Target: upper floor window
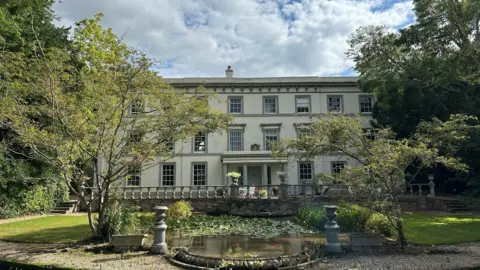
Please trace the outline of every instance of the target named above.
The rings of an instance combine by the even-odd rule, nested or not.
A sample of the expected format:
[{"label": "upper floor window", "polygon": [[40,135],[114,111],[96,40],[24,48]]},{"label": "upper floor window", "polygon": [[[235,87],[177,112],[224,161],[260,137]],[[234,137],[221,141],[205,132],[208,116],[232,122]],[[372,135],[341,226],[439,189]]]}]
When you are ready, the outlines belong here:
[{"label": "upper floor window", "polygon": [[263,106],[264,114],[274,114],[278,113],[278,100],[277,96],[267,96],[263,97]]},{"label": "upper floor window", "polygon": [[175,141],[171,138],[167,140],[166,145],[166,150],[170,152],[174,151],[175,145]]},{"label": "upper floor window", "polygon": [[328,105],[327,107],[329,112],[342,112],[343,110],[343,97],[339,95],[337,96],[328,96],[327,99]]},{"label": "upper floor window", "polygon": [[207,164],[205,163],[198,163],[192,165],[192,184],[195,186],[202,186],[206,185],[207,181]]},{"label": "upper floor window", "polygon": [[264,131],[264,139],[265,151],[270,151],[271,149],[271,142],[278,142],[279,140],[279,130],[277,129],[267,129],[265,130]]},{"label": "upper floor window", "polygon": [[141,180],[141,166],[139,165],[132,165],[129,169],[127,173],[127,181],[126,185],[129,186],[140,186]]},{"label": "upper floor window", "polygon": [[313,179],[313,165],[310,163],[300,163],[299,166],[299,180],[302,182],[308,181],[312,181]]},{"label": "upper floor window", "polygon": [[162,173],[161,177],[162,181],[162,186],[174,186],[175,184],[175,164],[173,163],[171,164],[162,164]]},{"label": "upper floor window", "polygon": [[141,142],[143,137],[142,133],[138,131],[133,131],[129,133],[128,143],[131,144],[137,144]]},{"label": "upper floor window", "polygon": [[130,108],[129,113],[131,115],[135,115],[140,113],[143,112],[143,102],[140,100],[135,100],[130,104]]},{"label": "upper floor window", "polygon": [[242,114],[243,112],[243,98],[238,96],[234,96],[236,97],[229,97],[229,113],[232,114]]},{"label": "upper floor window", "polygon": [[243,130],[230,130],[228,133],[228,143],[229,151],[243,151]]},{"label": "upper floor window", "polygon": [[204,132],[198,132],[194,137],[193,148],[193,152],[198,153],[205,153],[206,151],[207,136],[206,135]]},{"label": "upper floor window", "polygon": [[363,95],[359,96],[359,99],[360,113],[372,113],[373,111],[373,96],[366,95]]},{"label": "upper floor window", "polygon": [[346,162],[344,161],[336,161],[331,163],[331,170],[332,174],[337,174],[341,172],[345,167],[346,166]]},{"label": "upper floor window", "polygon": [[376,140],[376,136],[378,132],[378,130],[374,129],[363,129],[365,138],[369,139],[370,140],[374,141]]},{"label": "upper floor window", "polygon": [[296,112],[299,113],[309,113],[310,111],[310,96],[297,96],[295,97],[296,101]]}]

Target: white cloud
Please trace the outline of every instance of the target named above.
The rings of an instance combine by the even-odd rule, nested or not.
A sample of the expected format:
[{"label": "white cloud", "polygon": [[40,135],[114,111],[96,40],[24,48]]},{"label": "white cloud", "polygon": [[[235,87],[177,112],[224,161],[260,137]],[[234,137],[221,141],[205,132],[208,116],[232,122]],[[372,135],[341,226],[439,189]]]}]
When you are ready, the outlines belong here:
[{"label": "white cloud", "polygon": [[231,1],[219,0],[64,0],[60,3],[56,3],[53,8],[61,19],[59,24],[69,26],[74,22],[102,11],[105,15],[102,25],[112,28],[119,36],[125,33],[125,41],[130,45],[151,49],[151,54],[155,59],[167,61],[169,68],[160,68],[160,74],[165,77],[222,76],[227,65],[233,66],[235,77],[248,76],[299,76],[303,75],[320,76],[340,74],[354,65],[344,54],[348,48],[347,38],[357,27],[369,25],[384,25],[391,29],[408,24],[413,15],[411,1],[404,1],[388,5],[389,9],[373,12],[372,9],[382,5],[386,0],[361,1],[351,0],[237,0]]}]

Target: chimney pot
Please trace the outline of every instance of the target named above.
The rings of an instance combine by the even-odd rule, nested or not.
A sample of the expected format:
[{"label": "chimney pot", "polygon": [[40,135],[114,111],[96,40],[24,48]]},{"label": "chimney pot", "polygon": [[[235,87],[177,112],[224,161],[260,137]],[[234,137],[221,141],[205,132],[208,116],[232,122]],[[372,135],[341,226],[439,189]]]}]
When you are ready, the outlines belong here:
[{"label": "chimney pot", "polygon": [[226,72],[225,70],[226,76],[226,78],[232,78],[233,76],[233,69],[232,71],[231,66],[228,66]]}]

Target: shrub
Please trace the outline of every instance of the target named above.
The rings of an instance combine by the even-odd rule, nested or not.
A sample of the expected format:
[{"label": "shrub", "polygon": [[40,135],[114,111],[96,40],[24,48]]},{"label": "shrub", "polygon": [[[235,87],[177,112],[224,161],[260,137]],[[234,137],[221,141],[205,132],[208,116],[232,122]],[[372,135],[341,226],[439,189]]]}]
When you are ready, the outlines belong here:
[{"label": "shrub", "polygon": [[[105,210],[104,215],[104,224],[101,229],[101,233],[105,241],[110,241],[111,235],[122,234],[126,234],[135,233],[139,224],[139,220],[136,215],[136,208],[122,204],[119,201],[115,200],[109,204]],[[98,223],[98,216],[97,221]]]},{"label": "shrub", "polygon": [[262,197],[267,197],[268,195],[268,191],[266,190],[260,190],[259,192],[259,196]]},{"label": "shrub", "polygon": [[190,202],[182,201],[180,201],[175,203],[168,208],[167,215],[167,219],[182,219],[190,217],[192,214],[192,208]]},{"label": "shrub", "polygon": [[323,230],[326,222],[327,218],[325,214],[325,209],[321,206],[311,206],[313,207],[308,207],[300,209],[300,210],[297,214],[297,218],[300,224],[305,227],[312,229],[319,230]]},{"label": "shrub", "polygon": [[374,233],[379,233],[384,235],[385,236],[389,237],[393,235],[393,229],[392,225],[386,216],[380,213],[374,213],[367,219],[365,227],[367,232]]},{"label": "shrub", "polygon": [[372,211],[366,208],[362,207],[358,205],[343,205],[337,209],[337,220],[342,231],[355,232],[365,232],[365,228],[368,218],[372,215]]}]

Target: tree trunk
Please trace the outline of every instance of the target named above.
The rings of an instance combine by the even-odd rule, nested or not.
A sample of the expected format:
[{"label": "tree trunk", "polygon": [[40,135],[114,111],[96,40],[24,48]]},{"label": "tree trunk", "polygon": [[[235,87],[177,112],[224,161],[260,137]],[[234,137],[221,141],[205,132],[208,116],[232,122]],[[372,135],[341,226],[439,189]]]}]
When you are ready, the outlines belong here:
[{"label": "tree trunk", "polygon": [[91,203],[87,205],[87,209],[89,225],[90,228],[92,233],[96,239],[98,237],[96,228],[93,221],[92,214],[92,210]]},{"label": "tree trunk", "polygon": [[408,243],[404,233],[403,226],[403,224],[400,217],[397,217],[396,221],[397,225],[398,238],[398,242],[400,245],[401,249],[404,249],[407,245]]}]

